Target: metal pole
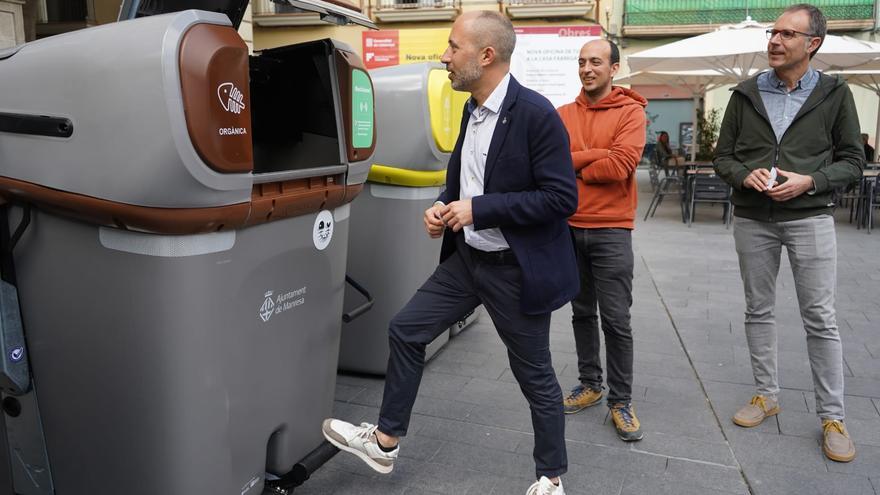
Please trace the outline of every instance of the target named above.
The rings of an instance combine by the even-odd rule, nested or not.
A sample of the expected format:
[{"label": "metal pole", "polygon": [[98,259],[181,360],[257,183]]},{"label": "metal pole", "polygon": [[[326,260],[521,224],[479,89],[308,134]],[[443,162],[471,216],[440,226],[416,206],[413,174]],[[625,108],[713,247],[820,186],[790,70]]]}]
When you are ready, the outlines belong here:
[{"label": "metal pole", "polygon": [[693,123],[692,130],[691,161],[696,161],[696,155],[698,144],[699,129],[697,117],[698,113],[699,99],[699,94],[695,92],[693,95],[693,100],[692,121]]},{"label": "metal pole", "polygon": [[[878,143],[880,143],[880,100],[878,101],[877,118],[875,132],[875,140],[874,142],[875,154],[874,161],[880,161],[880,156],[877,155]],[[880,98],[880,90],[875,89],[875,94]]]}]

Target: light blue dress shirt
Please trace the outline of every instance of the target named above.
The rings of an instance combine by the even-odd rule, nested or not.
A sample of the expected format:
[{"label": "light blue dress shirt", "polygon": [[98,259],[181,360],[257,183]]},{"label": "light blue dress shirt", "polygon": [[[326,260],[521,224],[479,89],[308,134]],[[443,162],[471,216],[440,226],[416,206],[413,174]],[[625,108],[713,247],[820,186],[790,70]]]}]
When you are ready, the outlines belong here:
[{"label": "light blue dress shirt", "polygon": [[763,73],[758,76],[757,83],[762,100],[777,139],[777,143],[781,142],[782,137],[809,96],[817,85],[819,80],[819,72],[809,66],[806,72],[790,92],[786,86],[776,75],[774,69]]},{"label": "light blue dress shirt", "polygon": [[[461,150],[460,199],[471,199],[484,193],[484,179],[486,159],[501,108],[509,86],[510,74],[508,73],[481,106],[476,106],[471,98],[466,106],[470,114]],[[484,251],[498,251],[510,248],[499,227],[475,231],[473,225],[464,227],[465,242],[472,247]]]}]

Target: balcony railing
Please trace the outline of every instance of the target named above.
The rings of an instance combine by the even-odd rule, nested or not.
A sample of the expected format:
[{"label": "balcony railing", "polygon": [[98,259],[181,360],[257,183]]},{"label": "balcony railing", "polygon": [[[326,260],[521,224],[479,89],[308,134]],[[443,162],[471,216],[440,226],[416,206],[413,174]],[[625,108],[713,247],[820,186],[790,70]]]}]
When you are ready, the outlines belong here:
[{"label": "balcony railing", "polygon": [[377,10],[400,9],[422,9],[445,8],[455,8],[457,3],[453,0],[379,0],[374,3],[374,9]]},{"label": "balcony railing", "polygon": [[[744,21],[748,15],[757,22],[773,22],[785,8],[796,2],[789,0],[753,0],[746,2],[742,0],[626,0],[624,23],[629,35],[647,28],[665,26],[671,27],[666,31],[675,31],[674,26],[686,26],[732,24]],[[874,14],[874,0],[814,0],[810,2],[820,8],[829,20],[829,28],[836,29],[854,28],[871,26]]]},{"label": "balcony railing", "polygon": [[[251,0],[251,4],[254,24],[261,26],[286,26],[327,25],[327,23],[320,18],[319,14],[304,11],[300,9],[281,3],[275,3],[271,0]],[[331,0],[332,3],[361,12],[363,11],[361,0]]]},{"label": "balcony railing", "polygon": [[461,10],[461,0],[373,0],[373,15],[377,22],[427,21],[449,21],[454,19]]},{"label": "balcony railing", "polygon": [[504,0],[505,10],[510,18],[595,18],[597,2],[594,0]]}]

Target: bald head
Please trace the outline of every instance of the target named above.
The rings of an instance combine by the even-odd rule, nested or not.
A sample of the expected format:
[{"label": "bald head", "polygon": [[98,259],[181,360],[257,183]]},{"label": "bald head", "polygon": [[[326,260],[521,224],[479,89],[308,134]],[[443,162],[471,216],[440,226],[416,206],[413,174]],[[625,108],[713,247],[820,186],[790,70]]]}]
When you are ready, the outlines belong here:
[{"label": "bald head", "polygon": [[464,23],[467,27],[467,32],[473,36],[473,40],[478,49],[490,47],[494,49],[497,61],[509,64],[515,47],[516,37],[512,23],[507,17],[496,11],[471,11],[463,14],[455,21]]},{"label": "bald head", "polygon": [[585,45],[592,45],[602,52],[608,61],[610,65],[619,64],[620,60],[620,55],[618,46],[613,41],[606,39],[596,39],[586,43]]},{"label": "bald head", "polygon": [[578,73],[582,83],[586,97],[592,103],[598,102],[610,93],[612,89],[612,80],[619,68],[619,52],[615,44],[607,40],[600,39],[588,42],[581,48],[578,60]]}]

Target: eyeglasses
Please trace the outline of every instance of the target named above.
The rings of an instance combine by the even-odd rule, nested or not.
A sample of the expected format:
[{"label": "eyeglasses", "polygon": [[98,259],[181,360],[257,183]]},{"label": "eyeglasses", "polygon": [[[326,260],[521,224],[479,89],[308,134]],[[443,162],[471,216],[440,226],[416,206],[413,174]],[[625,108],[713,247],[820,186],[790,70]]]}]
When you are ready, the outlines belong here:
[{"label": "eyeglasses", "polygon": [[778,34],[782,40],[787,41],[794,39],[796,35],[801,35],[807,37],[817,37],[816,35],[793,30],[784,29],[780,30],[776,29],[767,29],[766,33],[768,40],[771,39]]}]

